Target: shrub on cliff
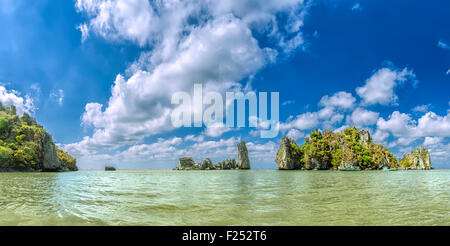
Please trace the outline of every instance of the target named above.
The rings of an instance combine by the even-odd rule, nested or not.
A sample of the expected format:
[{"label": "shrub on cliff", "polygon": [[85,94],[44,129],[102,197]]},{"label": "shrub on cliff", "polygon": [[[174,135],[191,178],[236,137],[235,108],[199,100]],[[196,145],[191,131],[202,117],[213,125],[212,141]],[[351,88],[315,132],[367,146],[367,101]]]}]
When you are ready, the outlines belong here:
[{"label": "shrub on cliff", "polygon": [[[0,169],[25,170],[45,170],[44,161],[45,143],[50,144],[54,146],[53,142],[47,143],[44,138],[48,134],[42,126],[38,124],[31,116],[25,113],[21,117],[16,114],[16,109],[14,106],[6,107],[0,104]],[[60,169],[76,170],[76,163],[75,159],[66,153],[59,150],[57,154],[59,162]]]},{"label": "shrub on cliff", "polygon": [[76,165],[76,159],[57,147],[56,149],[59,161],[69,170],[72,171],[77,171],[78,169]]}]

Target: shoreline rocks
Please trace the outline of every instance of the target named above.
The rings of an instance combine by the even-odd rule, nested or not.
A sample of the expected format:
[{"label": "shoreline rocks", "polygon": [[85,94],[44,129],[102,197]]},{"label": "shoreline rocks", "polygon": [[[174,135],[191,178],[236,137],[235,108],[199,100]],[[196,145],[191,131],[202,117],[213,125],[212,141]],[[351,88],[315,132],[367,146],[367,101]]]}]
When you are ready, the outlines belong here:
[{"label": "shoreline rocks", "polygon": [[206,158],[202,163],[195,163],[192,157],[184,157],[179,159],[179,165],[172,170],[226,170],[241,169],[246,170],[250,169],[250,162],[248,156],[248,151],[246,147],[245,142],[241,142],[237,144],[238,150],[238,162],[234,159],[228,159],[221,161],[216,164],[213,164],[210,158]]}]

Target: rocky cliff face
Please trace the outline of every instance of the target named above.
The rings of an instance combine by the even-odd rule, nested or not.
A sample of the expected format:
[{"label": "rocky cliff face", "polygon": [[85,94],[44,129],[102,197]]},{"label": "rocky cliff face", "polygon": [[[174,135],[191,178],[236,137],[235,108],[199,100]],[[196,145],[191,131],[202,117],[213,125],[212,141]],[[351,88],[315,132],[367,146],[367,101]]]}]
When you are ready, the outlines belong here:
[{"label": "rocky cliff face", "polygon": [[76,159],[71,156],[67,153],[59,149],[54,143],[50,134],[29,115],[25,113],[21,116],[18,115],[14,106],[4,107],[0,102],[0,171],[77,171]]},{"label": "rocky cliff face", "polygon": [[424,147],[422,146],[418,146],[410,153],[406,155],[401,159],[399,164],[402,168],[406,169],[417,170],[428,170],[432,168],[431,165],[430,155],[428,150]]},{"label": "rocky cliff face", "polygon": [[58,155],[57,157],[56,147],[54,143],[50,134],[46,133],[44,133],[43,141],[42,142],[43,156],[43,160],[42,162],[44,171],[59,171],[63,169],[62,163],[59,160]]},{"label": "rocky cliff face", "polygon": [[238,150],[238,168],[241,169],[250,169],[250,162],[248,156],[248,151],[245,142],[241,142],[237,144]]},{"label": "rocky cliff face", "polygon": [[278,169],[283,170],[292,170],[299,169],[301,168],[301,164],[299,159],[295,158],[294,153],[293,145],[296,145],[294,140],[289,138],[285,136],[282,139],[279,150],[277,152],[275,161],[278,165]]},{"label": "rocky cliff face", "polygon": [[195,163],[192,157],[183,157],[185,158],[180,158],[179,161],[178,169],[181,170],[189,170],[194,168],[195,167]]}]

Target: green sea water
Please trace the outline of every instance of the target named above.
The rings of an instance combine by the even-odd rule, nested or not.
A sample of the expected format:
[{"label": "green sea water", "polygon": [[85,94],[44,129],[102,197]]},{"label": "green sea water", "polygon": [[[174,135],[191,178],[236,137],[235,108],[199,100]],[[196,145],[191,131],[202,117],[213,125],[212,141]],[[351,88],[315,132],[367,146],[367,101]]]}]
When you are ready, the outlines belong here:
[{"label": "green sea water", "polygon": [[149,170],[147,171],[120,171],[114,172],[92,171],[83,171],[70,173],[0,173],[0,225],[450,225],[450,170],[412,171],[398,171],[394,172],[376,171],[345,172],[331,171],[224,170],[220,171],[185,171]]}]

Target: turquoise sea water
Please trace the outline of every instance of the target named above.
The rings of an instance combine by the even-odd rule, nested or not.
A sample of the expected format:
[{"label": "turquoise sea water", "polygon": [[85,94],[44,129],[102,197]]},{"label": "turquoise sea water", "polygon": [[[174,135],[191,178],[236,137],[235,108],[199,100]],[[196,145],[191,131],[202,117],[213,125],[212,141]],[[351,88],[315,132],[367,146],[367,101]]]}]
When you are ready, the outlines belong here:
[{"label": "turquoise sea water", "polygon": [[412,171],[385,172],[381,171],[342,172],[334,171],[294,171],[260,170],[186,171],[157,170],[121,171],[114,172],[92,171],[84,171],[69,173],[0,173],[0,225],[450,225],[450,170]]}]

